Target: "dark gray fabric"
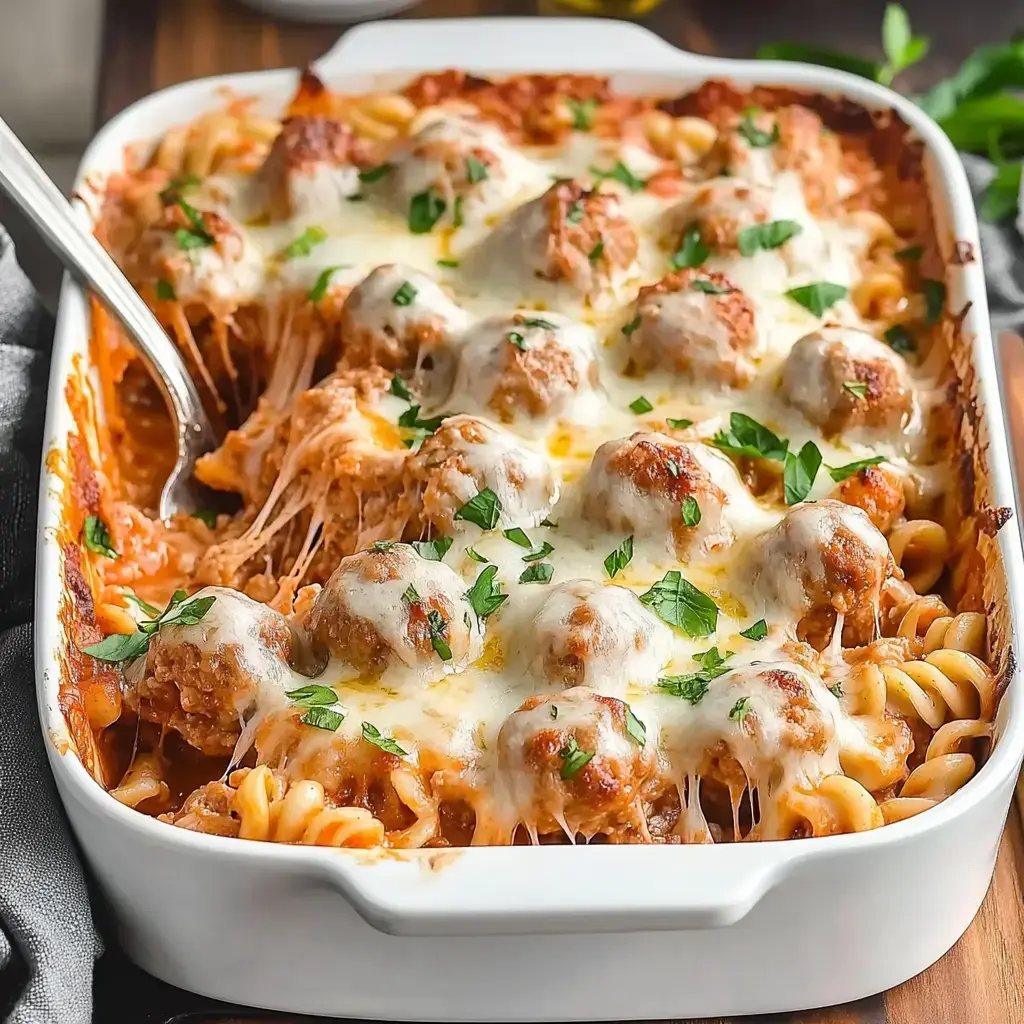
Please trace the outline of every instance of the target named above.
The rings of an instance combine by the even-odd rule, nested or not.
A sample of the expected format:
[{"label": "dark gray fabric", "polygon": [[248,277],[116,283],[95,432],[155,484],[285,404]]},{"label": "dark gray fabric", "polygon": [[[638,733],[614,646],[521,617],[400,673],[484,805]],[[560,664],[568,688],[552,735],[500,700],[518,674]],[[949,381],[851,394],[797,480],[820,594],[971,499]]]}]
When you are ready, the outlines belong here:
[{"label": "dark gray fabric", "polygon": [[9,237],[0,228],[0,723],[0,1000],[0,1012],[12,1024],[87,1024],[92,1015],[92,968],[102,948],[94,929],[85,882],[48,766],[36,710],[32,653],[32,606],[38,477],[42,448],[46,390],[53,321],[41,307],[28,280],[17,265]]}]

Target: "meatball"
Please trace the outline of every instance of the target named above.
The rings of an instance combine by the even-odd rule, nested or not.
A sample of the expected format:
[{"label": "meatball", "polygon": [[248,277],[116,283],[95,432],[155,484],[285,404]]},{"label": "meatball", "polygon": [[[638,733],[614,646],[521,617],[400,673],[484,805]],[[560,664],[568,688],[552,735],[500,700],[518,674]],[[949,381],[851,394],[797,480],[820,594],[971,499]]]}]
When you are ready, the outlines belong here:
[{"label": "meatball", "polygon": [[771,220],[770,211],[771,195],[765,188],[737,179],[724,179],[711,182],[698,188],[673,211],[671,219],[677,230],[682,231],[696,227],[704,244],[716,252],[733,253],[738,249],[738,236],[742,230]]},{"label": "meatball", "polygon": [[634,269],[638,246],[637,235],[632,225],[622,212],[619,198],[610,192],[586,189],[579,181],[563,180],[555,183],[542,195],[518,208],[485,242],[471,263],[470,270],[500,279],[515,275],[523,291],[535,290],[538,279],[568,286],[579,298],[606,299]]},{"label": "meatball", "polygon": [[446,369],[450,372],[453,359],[450,341],[467,327],[470,318],[464,309],[453,302],[441,287],[424,273],[401,265],[391,264],[377,267],[349,293],[342,308],[340,326],[343,345],[342,365],[356,367],[374,364],[412,374],[421,369],[428,369],[443,377]]},{"label": "meatball", "polygon": [[515,437],[504,429],[470,416],[460,415],[447,418],[434,434],[425,439],[419,450],[411,455],[406,464],[406,489],[413,493],[413,511],[406,533],[413,540],[432,532],[449,535],[467,527],[465,522],[454,519],[455,513],[483,489],[490,489],[498,497],[500,508],[497,526],[502,529],[537,526],[547,517],[559,496],[559,483],[547,459],[517,444]]},{"label": "meatball", "polygon": [[573,839],[579,833],[588,839],[597,834],[632,834],[635,839],[648,837],[641,802],[645,785],[653,776],[657,765],[653,748],[645,742],[643,727],[628,726],[629,706],[616,699],[600,696],[585,688],[574,687],[558,695],[533,696],[507,718],[498,735],[498,761],[497,796],[504,816],[507,842],[521,823],[536,843],[538,835],[563,832]]},{"label": "meatball", "polygon": [[739,825],[739,808],[753,805],[753,793],[757,793],[760,819],[754,822],[752,838],[772,839],[789,838],[788,824],[776,815],[779,795],[796,784],[838,770],[837,709],[835,700],[818,676],[795,662],[783,661],[741,665],[710,681],[706,693],[695,703],[669,695],[661,699],[663,751],[680,788],[685,779],[689,785],[677,832],[690,841],[707,839],[706,813],[727,831]]},{"label": "meatball", "polygon": [[753,303],[748,295],[721,274],[694,269],[673,272],[656,284],[640,288],[629,338],[629,352],[632,366],[640,371],[659,370],[685,374],[698,383],[711,382],[732,386],[745,386],[754,377],[755,369],[752,359],[759,347]]},{"label": "meatball", "polygon": [[583,485],[582,514],[585,519],[605,529],[664,543],[665,549],[684,560],[710,554],[733,543],[736,523],[751,516],[753,501],[729,459],[705,444],[680,442],[655,432],[637,432],[630,437],[606,442],[596,450]]},{"label": "meatball", "polygon": [[209,755],[223,755],[232,752],[246,719],[257,709],[281,703],[293,677],[288,662],[299,654],[297,636],[283,616],[235,591],[219,587],[206,587],[196,592],[188,601],[211,597],[215,600],[197,624],[163,625],[152,638],[146,655],[130,665],[126,673],[125,702],[143,719],[177,731],[192,746]]},{"label": "meatball", "polygon": [[544,427],[558,418],[585,418],[594,398],[597,381],[596,340],[593,329],[558,314],[522,311],[510,317],[500,316],[483,321],[468,332],[462,347],[452,395],[447,404],[461,411],[480,413],[523,428],[535,423]]},{"label": "meatball", "polygon": [[409,546],[392,542],[379,542],[368,549],[343,559],[317,598],[305,624],[315,645],[323,646],[359,674],[377,675],[389,669],[404,667],[425,683],[464,669],[481,655],[483,643],[481,626],[469,603],[464,582],[447,564],[422,558]]},{"label": "meatball", "polygon": [[803,337],[791,349],[783,371],[782,390],[787,400],[827,434],[836,434],[858,427],[874,430],[898,431],[913,414],[915,402],[913,390],[903,359],[887,346],[866,333],[852,328],[828,326]]},{"label": "meatball", "polygon": [[631,682],[652,683],[670,659],[673,639],[670,628],[640,602],[635,593],[625,587],[580,579],[560,584],[554,587],[534,619],[535,643],[530,643],[534,672],[554,684],[567,687],[587,686],[607,694],[622,692]]},{"label": "meatball", "polygon": [[199,211],[181,201],[167,206],[158,220],[141,233],[125,253],[124,270],[132,284],[142,289],[155,290],[160,281],[169,284],[178,300],[187,305],[193,303],[205,306],[217,317],[229,316],[246,297],[258,294],[263,282],[263,261],[261,255],[227,217],[212,211]]},{"label": "meatball", "polygon": [[267,212],[272,222],[298,217],[313,218],[328,211],[337,211],[346,198],[359,191],[359,171],[353,162],[354,137],[350,127],[323,115],[291,117],[285,120],[256,179],[257,187],[265,191]]},{"label": "meatball", "polygon": [[777,172],[793,171],[799,177],[808,208],[820,215],[832,209],[838,200],[842,177],[842,153],[837,136],[825,129],[819,116],[807,107],[789,106],[773,111],[749,111],[737,117],[729,129],[721,131],[711,159],[733,176],[759,186],[771,186]]},{"label": "meatball", "polygon": [[832,500],[822,500],[793,507],[778,525],[757,540],[751,565],[745,562],[742,571],[745,579],[752,575],[754,594],[772,616],[787,615],[796,623],[799,638],[821,648],[841,615],[845,621],[842,640],[848,645],[862,644],[874,638],[882,585],[898,571],[886,541],[863,510]]},{"label": "meatball", "polygon": [[390,173],[382,175],[380,180],[408,218],[414,230],[428,230],[439,220],[457,227],[482,225],[488,216],[509,206],[522,191],[540,187],[545,177],[537,167],[509,144],[502,131],[493,125],[474,122],[461,117],[445,114],[428,123],[413,135],[401,151],[393,157]]},{"label": "meatball", "polygon": [[866,513],[874,526],[884,534],[888,534],[903,514],[905,506],[905,495],[903,481],[900,475],[891,468],[883,465],[866,466],[843,481],[836,490],[835,497],[846,504],[860,508]]}]

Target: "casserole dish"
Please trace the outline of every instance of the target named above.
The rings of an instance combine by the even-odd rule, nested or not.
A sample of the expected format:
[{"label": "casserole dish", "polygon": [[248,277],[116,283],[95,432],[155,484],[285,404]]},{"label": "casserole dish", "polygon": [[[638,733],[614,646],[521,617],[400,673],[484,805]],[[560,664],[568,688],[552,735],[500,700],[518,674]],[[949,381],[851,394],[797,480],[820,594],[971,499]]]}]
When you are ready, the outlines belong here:
[{"label": "casserole dish", "polygon": [[[114,910],[127,951],[142,967],[166,981],[217,998],[287,1011],[408,1020],[625,1019],[773,1012],[844,1002],[897,984],[934,962],[965,930],[987,890],[1024,743],[1011,654],[1018,626],[1009,598],[1024,584],[1019,537],[1014,528],[993,530],[997,543],[984,543],[986,611],[1006,657],[992,753],[971,783],[926,813],[873,831],[803,841],[682,846],[553,846],[358,852],[231,842],[164,826],[106,797],[76,755],[59,702],[66,641],[61,631],[60,477],[49,458],[42,488],[36,635],[40,709],[58,788],[87,858]],[[947,139],[909,103],[879,87],[836,72],[798,66],[711,60],[682,53],[635,26],[597,21],[531,21],[507,20],[374,24],[353,31],[316,66],[323,79],[353,92],[398,86],[418,71],[471,62],[474,72],[597,71],[612,76],[618,90],[673,95],[710,77],[836,93],[870,109],[895,109],[924,142],[926,169],[953,310],[970,303],[961,327],[968,348],[952,355],[979,412],[968,424],[976,483],[1002,526],[1016,507],[978,252],[977,228],[965,177]],[[118,169],[124,146],[188,119],[215,104],[218,87],[260,96],[269,110],[282,107],[297,83],[293,72],[263,72],[177,86],[133,106],[105,127],[85,156],[82,176]],[[86,305],[80,290],[66,283],[59,314],[47,433],[48,446],[59,447],[73,425],[64,384],[87,350]],[[677,983],[635,990],[622,980],[653,970]]]}]

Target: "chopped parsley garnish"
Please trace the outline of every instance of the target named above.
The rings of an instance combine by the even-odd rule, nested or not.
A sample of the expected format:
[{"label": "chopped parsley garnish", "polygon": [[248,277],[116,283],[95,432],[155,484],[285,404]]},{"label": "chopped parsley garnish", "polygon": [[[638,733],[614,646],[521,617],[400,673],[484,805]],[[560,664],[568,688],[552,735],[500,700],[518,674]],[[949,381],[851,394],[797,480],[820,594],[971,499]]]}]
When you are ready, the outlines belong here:
[{"label": "chopped parsley garnish", "polygon": [[632,412],[638,415],[646,414],[652,411],[654,407],[650,401],[644,396],[640,396],[630,403],[629,407]]},{"label": "chopped parsley garnish", "polygon": [[679,247],[670,260],[672,268],[677,270],[701,267],[710,255],[710,248],[702,241],[698,225],[693,225],[684,232]]},{"label": "chopped parsley garnish", "polygon": [[205,227],[202,214],[180,197],[180,195],[176,195],[173,200],[183,212],[190,224],[190,228],[177,228],[173,234],[180,249],[187,250],[215,245],[215,240]]},{"label": "chopped parsley garnish", "polygon": [[579,131],[588,131],[592,127],[594,114],[599,105],[599,101],[593,98],[581,100],[570,97],[566,101],[572,117],[572,129]]},{"label": "chopped parsley garnish", "polygon": [[554,529],[557,528],[558,524],[548,518],[544,518],[540,524],[541,526]]},{"label": "chopped parsley garnish", "polygon": [[621,542],[604,560],[603,565],[610,579],[614,579],[619,572],[625,569],[632,559],[634,550],[634,538],[631,534]]},{"label": "chopped parsley garnish", "polygon": [[749,712],[749,707],[750,697],[743,697],[736,701],[729,713],[729,719],[742,723]]},{"label": "chopped parsley garnish", "polygon": [[379,180],[385,176],[392,170],[393,166],[390,162],[384,162],[364,171],[360,171],[358,175],[360,182],[367,183],[373,183]]},{"label": "chopped parsley garnish", "polygon": [[112,539],[107,527],[99,517],[92,515],[85,518],[82,534],[84,543],[87,549],[108,558],[115,559],[120,557],[118,552],[114,549]]},{"label": "chopped parsley garnish", "polygon": [[788,290],[785,295],[806,309],[816,317],[822,317],[829,308],[836,302],[846,297],[848,290],[845,286],[825,281],[820,281]]},{"label": "chopped parsley garnish", "polygon": [[405,439],[403,443],[406,447],[410,447],[436,431],[447,415],[443,413],[434,417],[420,418],[420,405],[412,405],[398,417],[398,426],[411,431],[413,436]]},{"label": "chopped parsley garnish", "polygon": [[333,709],[333,705],[338,704],[338,695],[332,688],[317,684],[309,684],[298,689],[286,692],[285,696],[298,706],[306,709],[300,719],[302,723],[327,731],[333,732],[337,730],[344,720],[344,714]]},{"label": "chopped parsley garnish", "polygon": [[473,560],[482,563],[486,563],[488,560],[477,552],[472,547],[468,547],[465,552],[468,557]]},{"label": "chopped parsley garnish", "polygon": [[837,681],[835,684],[828,686],[829,691],[838,699],[842,697],[843,693],[841,681]]},{"label": "chopped parsley garnish", "polygon": [[218,517],[218,513],[213,509],[207,508],[198,508],[192,514],[193,518],[196,518],[212,529],[216,527]]},{"label": "chopped parsley garnish", "polygon": [[687,495],[683,500],[681,504],[681,516],[683,524],[688,527],[693,527],[699,524],[702,516],[698,501],[691,495]]},{"label": "chopped parsley garnish", "polygon": [[643,747],[646,742],[646,729],[645,725],[635,714],[628,703],[624,705],[625,709],[625,730],[630,739],[634,741],[638,746]]},{"label": "chopped parsley garnish", "polygon": [[465,158],[465,165],[466,177],[468,184],[473,185],[486,180],[489,176],[489,171],[487,165],[474,156],[470,155]]},{"label": "chopped parsley garnish", "polygon": [[916,351],[916,346],[913,338],[909,331],[902,325],[894,325],[884,332],[883,337],[892,350],[903,356],[910,355]]},{"label": "chopped parsley garnish", "polygon": [[583,218],[585,210],[584,204],[582,200],[576,200],[570,206],[566,214],[566,221],[573,224],[579,223]]},{"label": "chopped parsley garnish", "polygon": [[924,251],[923,246],[918,245],[905,248],[894,253],[896,258],[902,261],[914,261],[919,260],[922,256]]},{"label": "chopped parsley garnish", "polygon": [[681,697],[694,705],[698,704],[706,695],[709,689],[710,676],[702,671],[683,675],[669,676],[659,678],[657,684],[659,688],[664,690],[674,696]]},{"label": "chopped parsley garnish", "polygon": [[445,555],[452,545],[453,541],[448,537],[441,536],[431,540],[421,541],[412,541],[411,545],[422,558],[432,561],[442,561]]},{"label": "chopped parsley garnish", "polygon": [[518,582],[522,584],[529,583],[546,583],[550,581],[553,575],[554,570],[552,564],[545,562],[535,562],[527,567],[520,576]]},{"label": "chopped parsley garnish", "polygon": [[409,306],[414,300],[417,294],[417,289],[408,281],[404,281],[396,291],[392,297],[392,301],[395,305],[404,306]]},{"label": "chopped parsley garnish", "polygon": [[335,732],[342,725],[345,715],[331,708],[318,706],[308,708],[299,719],[301,723],[330,732]]},{"label": "chopped parsley garnish", "polygon": [[804,500],[811,491],[817,473],[822,463],[821,452],[813,441],[807,441],[795,456],[791,451],[786,454],[784,473],[784,497],[787,505],[794,505]]},{"label": "chopped parsley garnish", "polygon": [[529,347],[523,334],[515,331],[511,331],[506,334],[506,340],[521,351],[526,351]]},{"label": "chopped parsley garnish", "polygon": [[488,565],[481,572],[474,583],[473,587],[467,592],[467,597],[474,611],[481,620],[493,613],[508,599],[508,595],[501,593],[498,587],[494,582],[494,578],[497,572],[497,565]]},{"label": "chopped parsley garnish", "polygon": [[730,415],[730,428],[728,432],[719,431],[709,443],[730,454],[755,458],[763,458],[775,461],[785,461],[788,450],[788,440],[783,440],[757,421],[744,414],[735,412]]},{"label": "chopped parsley garnish", "polygon": [[593,166],[589,168],[590,173],[594,176],[597,181],[613,180],[622,184],[631,192],[635,193],[644,190],[646,182],[634,175],[622,161],[617,161],[610,171],[603,171]]},{"label": "chopped parsley garnish", "polygon": [[928,325],[936,323],[942,315],[945,305],[947,291],[944,283],[934,279],[925,279],[922,284],[923,291],[926,307],[926,317]]},{"label": "chopped parsley garnish", "polygon": [[525,532],[525,531],[518,527],[502,531],[505,538],[510,541],[524,548],[533,548],[533,543]]},{"label": "chopped parsley garnish", "polygon": [[393,739],[382,735],[377,728],[370,723],[364,721],[362,724],[362,738],[367,741],[375,745],[386,752],[400,756],[407,756],[407,752]]},{"label": "chopped parsley garnish", "polygon": [[157,281],[155,290],[156,298],[161,301],[175,301],[177,297],[175,290],[170,282],[163,278],[161,278]]},{"label": "chopped parsley garnish", "polygon": [[443,662],[451,661],[453,657],[451,649],[447,639],[447,624],[439,611],[432,609],[427,613],[427,621],[432,647]]},{"label": "chopped parsley garnish", "polygon": [[175,177],[170,180],[166,188],[159,193],[159,198],[165,206],[179,201],[183,192],[187,189],[192,189],[200,184],[200,180],[195,174],[187,173],[179,177]]},{"label": "chopped parsley garnish", "polygon": [[622,332],[626,337],[630,336],[641,326],[642,318],[639,313],[622,328]]},{"label": "chopped parsley garnish", "polygon": [[666,422],[669,427],[675,429],[685,429],[691,426],[693,422],[692,419],[682,418],[667,418]]},{"label": "chopped parsley garnish", "polygon": [[419,603],[420,599],[418,592],[413,584],[410,584],[403,593],[402,596],[402,600],[409,605],[414,605]]},{"label": "chopped parsley garnish", "polygon": [[884,456],[878,455],[853,462],[837,467],[829,467],[829,474],[834,482],[841,482],[863,469],[872,466],[880,464],[884,461]]},{"label": "chopped parsley garnish", "polygon": [[717,625],[718,609],[712,599],[682,577],[678,570],[671,570],[639,598],[642,602],[653,609],[662,620],[683,630],[692,637],[707,636],[714,632]]},{"label": "chopped parsley garnish", "polygon": [[760,619],[745,630],[740,631],[739,635],[753,641],[759,641],[763,639],[767,636],[768,630],[767,624],[765,619]]},{"label": "chopped parsley garnish", "polygon": [[160,610],[142,599],[135,594],[127,591],[123,596],[129,601],[136,605],[139,609],[149,616],[154,617],[159,616]]},{"label": "chopped parsley garnish", "polygon": [[558,715],[558,709],[556,705],[552,704],[549,710],[550,717],[553,719],[557,719]]},{"label": "chopped parsley garnish", "polygon": [[389,388],[389,392],[399,398],[411,402],[413,398],[407,383],[400,373],[396,372],[393,376]]},{"label": "chopped parsley garnish", "polygon": [[554,548],[549,542],[544,541],[539,548],[532,550],[522,557],[522,561],[527,562],[533,562],[545,557],[553,552]]},{"label": "chopped parsley garnish", "polygon": [[464,221],[463,212],[464,198],[462,195],[456,197],[454,202],[452,223],[454,228],[462,228]]},{"label": "chopped parsley garnish", "polygon": [[589,261],[593,263],[600,259],[604,253],[605,245],[603,240],[599,240],[588,255]]},{"label": "chopped parsley garnish", "polygon": [[408,215],[408,226],[411,233],[418,234],[430,233],[435,225],[445,213],[447,205],[444,199],[429,189],[413,196],[411,200]]},{"label": "chopped parsley garnish", "polygon": [[485,530],[493,530],[498,523],[502,509],[502,504],[495,492],[489,488],[485,488],[467,502],[456,512],[453,518],[470,522]]},{"label": "chopped parsley garnish", "polygon": [[773,145],[779,141],[780,135],[779,124],[774,124],[771,132],[764,131],[756,127],[752,117],[758,112],[752,109],[744,112],[743,118],[738,128],[739,133],[745,138],[749,145],[755,148],[763,148]]},{"label": "chopped parsley garnish", "polygon": [[438,259],[436,262],[439,267],[455,269],[460,267],[460,261],[452,259]]},{"label": "chopped parsley garnish", "polygon": [[769,251],[777,248],[793,237],[801,233],[802,227],[798,222],[783,219],[754,225],[740,230],[737,237],[737,245],[741,255],[750,257],[760,250]]},{"label": "chopped parsley garnish", "polygon": [[525,317],[522,322],[524,327],[552,331],[558,330],[558,325],[548,320],[537,317]]},{"label": "chopped parsley garnish", "polygon": [[393,549],[397,546],[397,542],[393,541],[376,541],[369,545],[367,550],[379,553],[387,552]]},{"label": "chopped parsley garnish", "polygon": [[559,757],[563,759],[563,764],[559,774],[563,780],[569,780],[574,776],[595,756],[593,752],[583,751],[578,745],[575,737],[570,737],[565,745],[559,752]]},{"label": "chopped parsley garnish", "polygon": [[730,286],[724,285],[720,285],[708,279],[696,279],[691,282],[690,287],[706,294],[717,295],[728,294],[736,290]]},{"label": "chopped parsley garnish", "polygon": [[865,382],[850,380],[852,381],[844,381],[842,387],[846,391],[855,397],[862,400],[867,398],[868,384]]},{"label": "chopped parsley garnish", "polygon": [[694,654],[693,659],[701,666],[702,670],[715,677],[729,671],[724,667],[727,660],[733,656],[734,652],[727,651],[723,657],[716,645],[705,652]]},{"label": "chopped parsley garnish", "polygon": [[280,259],[287,260],[303,256],[308,256],[316,246],[324,242],[327,237],[327,233],[323,228],[314,225],[306,228],[304,232],[291,242],[280,254]]},{"label": "chopped parsley garnish", "polygon": [[307,293],[307,299],[312,302],[318,302],[323,299],[327,291],[332,277],[335,272],[343,268],[344,265],[336,265],[325,268],[318,276],[314,284]]},{"label": "chopped parsley garnish", "polygon": [[147,652],[151,638],[165,625],[194,625],[202,620],[216,600],[215,596],[189,599],[185,590],[179,590],[174,593],[165,609],[153,619],[139,623],[136,631],[130,634],[112,634],[97,643],[82,648],[83,652],[98,660],[113,663],[120,663],[132,660]]}]

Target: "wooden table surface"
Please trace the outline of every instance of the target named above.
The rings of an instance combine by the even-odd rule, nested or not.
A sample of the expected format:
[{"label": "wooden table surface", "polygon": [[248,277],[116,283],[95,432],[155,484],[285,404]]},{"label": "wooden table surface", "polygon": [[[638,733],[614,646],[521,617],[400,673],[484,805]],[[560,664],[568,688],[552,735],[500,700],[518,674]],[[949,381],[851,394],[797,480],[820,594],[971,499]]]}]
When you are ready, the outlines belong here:
[{"label": "wooden table surface", "polygon": [[[133,101],[157,88],[205,75],[305,64],[326,50],[345,29],[339,26],[289,24],[258,15],[229,0],[107,0],[96,127]],[[882,995],[831,1009],[742,1019],[750,1024],[1024,1024],[1024,906],[1021,895],[1024,872],[1024,833],[1019,806],[1012,807],[992,886],[976,920],[956,946],[927,972]],[[884,0],[728,0],[668,0],[641,22],[676,44],[693,51],[750,57],[760,43],[778,40],[813,42],[876,56]],[[1019,14],[1008,0],[904,0],[916,31],[932,38],[932,52],[924,66],[907,75],[906,87],[918,90],[952,71],[974,46],[1008,39],[1018,26]],[[96,975],[97,1020],[140,1021],[149,1024],[206,1022],[297,1021],[277,1015],[265,1016],[219,1008],[149,979],[113,953],[103,959]],[[538,0],[422,0],[406,17],[537,14]],[[1002,342],[1005,377],[1021,382],[1011,406],[1019,449],[1024,453],[1024,343],[1011,337]],[[1018,459],[1018,472],[1024,471],[1024,459]]]}]

